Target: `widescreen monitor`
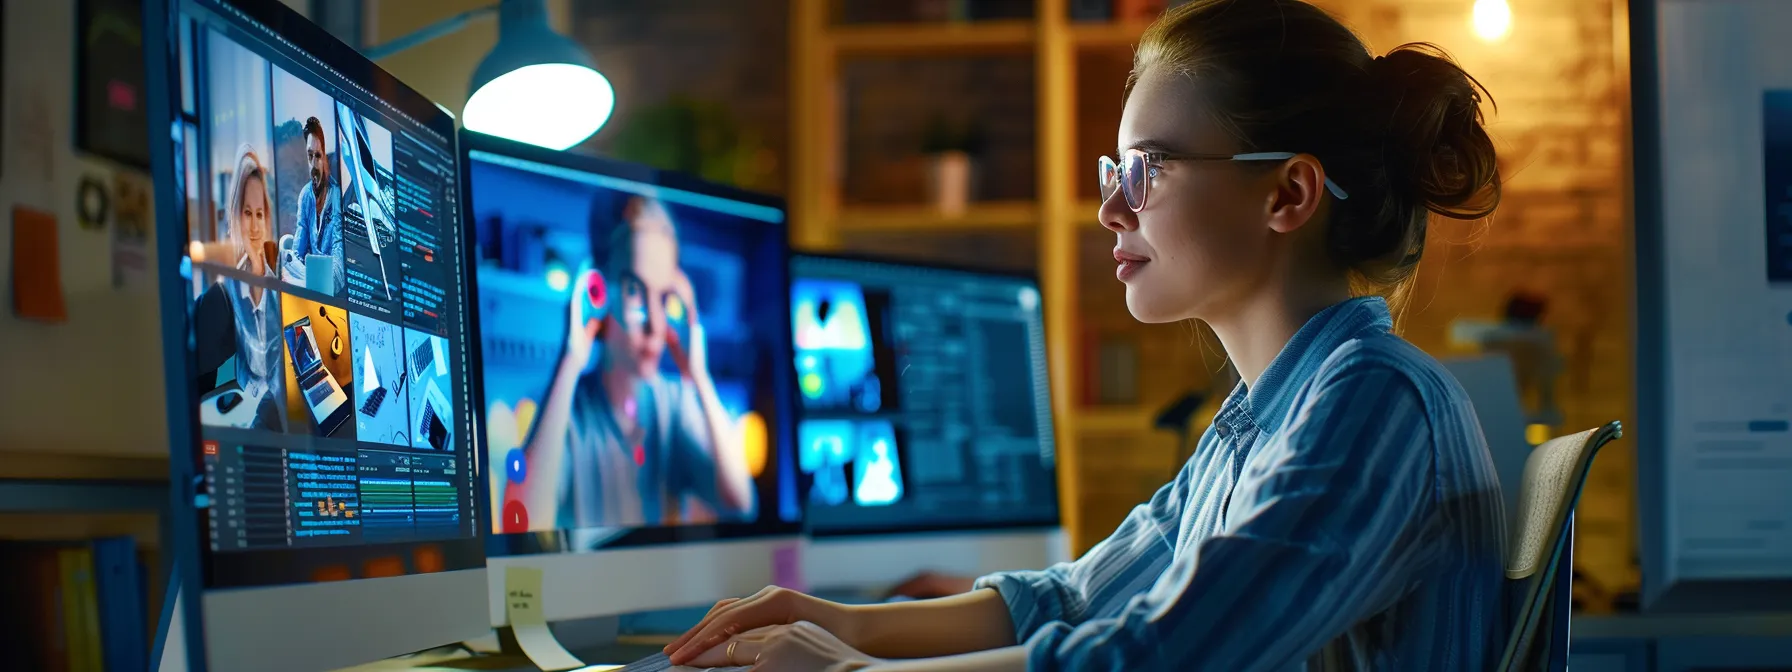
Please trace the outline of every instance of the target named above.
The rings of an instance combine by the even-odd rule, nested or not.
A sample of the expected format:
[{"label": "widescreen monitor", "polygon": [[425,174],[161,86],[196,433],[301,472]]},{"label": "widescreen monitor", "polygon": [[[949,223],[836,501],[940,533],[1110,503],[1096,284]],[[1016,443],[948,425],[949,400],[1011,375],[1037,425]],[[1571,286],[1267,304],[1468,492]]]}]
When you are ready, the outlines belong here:
[{"label": "widescreen monitor", "polygon": [[796,429],[799,472],[811,483],[807,496],[807,527],[817,540],[805,558],[805,569],[817,585],[887,583],[920,569],[965,573],[1040,567],[1057,558],[1059,516],[1054,435],[1040,290],[1029,276],[863,258],[800,255],[793,258],[789,328],[793,336],[800,405]]},{"label": "widescreen monitor", "polygon": [[[771,582],[774,545],[792,546],[801,529],[800,489],[792,456],[790,340],[787,329],[787,234],[780,200],[633,164],[542,149],[468,132],[463,134],[472,254],[476,254],[475,296],[481,419],[488,470],[492,571],[517,564],[543,569],[548,617],[560,619],[699,605],[753,591]],[[494,596],[492,621],[505,621]]]},{"label": "widescreen monitor", "polygon": [[176,497],[177,557],[186,604],[187,657],[212,669],[317,670],[356,664],[474,637],[487,631],[487,584],[484,568],[481,464],[475,460],[465,280],[455,128],[452,116],[277,1],[152,0],[145,7],[154,167]]}]

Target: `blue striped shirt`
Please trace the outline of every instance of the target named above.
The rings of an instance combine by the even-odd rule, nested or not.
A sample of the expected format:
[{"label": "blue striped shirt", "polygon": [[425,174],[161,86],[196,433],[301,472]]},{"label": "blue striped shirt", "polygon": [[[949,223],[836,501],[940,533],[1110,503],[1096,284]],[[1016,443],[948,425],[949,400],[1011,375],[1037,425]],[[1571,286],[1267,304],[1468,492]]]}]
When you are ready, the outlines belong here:
[{"label": "blue striped shirt", "polygon": [[1045,569],[992,575],[977,582],[1002,594],[1032,670],[1258,670],[1323,669],[1472,671],[1491,667],[1507,632],[1503,598],[1504,517],[1497,478],[1467,393],[1435,360],[1393,334],[1387,305],[1378,297],[1352,299],[1322,311],[1301,328],[1252,387],[1241,385],[1227,399],[1178,476],[1130,514],[1112,535],[1077,560]]}]

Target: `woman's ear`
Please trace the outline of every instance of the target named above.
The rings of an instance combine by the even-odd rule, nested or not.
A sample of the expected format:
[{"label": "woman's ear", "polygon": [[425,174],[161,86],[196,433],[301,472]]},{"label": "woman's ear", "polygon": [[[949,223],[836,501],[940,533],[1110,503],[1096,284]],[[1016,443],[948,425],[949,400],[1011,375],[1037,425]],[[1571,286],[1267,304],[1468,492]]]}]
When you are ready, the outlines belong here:
[{"label": "woman's ear", "polygon": [[1323,167],[1316,158],[1308,154],[1300,154],[1284,162],[1276,171],[1276,188],[1270,207],[1270,228],[1280,233],[1291,233],[1306,225],[1317,213],[1325,195],[1325,176]]}]

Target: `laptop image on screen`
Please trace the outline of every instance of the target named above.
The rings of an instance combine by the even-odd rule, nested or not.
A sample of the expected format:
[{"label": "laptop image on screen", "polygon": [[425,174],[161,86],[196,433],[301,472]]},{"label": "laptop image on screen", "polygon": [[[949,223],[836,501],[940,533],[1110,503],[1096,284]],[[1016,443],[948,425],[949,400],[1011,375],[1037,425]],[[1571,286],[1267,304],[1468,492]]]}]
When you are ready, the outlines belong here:
[{"label": "laptop image on screen", "polygon": [[320,351],[317,347],[309,316],[285,327],[284,333],[298,385],[319,427],[319,435],[329,436],[348,416],[347,407],[348,397],[339,383],[322,364]]},{"label": "laptop image on screen", "polygon": [[432,379],[427,385],[416,435],[436,450],[443,450],[448,445],[451,434],[450,425],[452,418],[446,398]]}]

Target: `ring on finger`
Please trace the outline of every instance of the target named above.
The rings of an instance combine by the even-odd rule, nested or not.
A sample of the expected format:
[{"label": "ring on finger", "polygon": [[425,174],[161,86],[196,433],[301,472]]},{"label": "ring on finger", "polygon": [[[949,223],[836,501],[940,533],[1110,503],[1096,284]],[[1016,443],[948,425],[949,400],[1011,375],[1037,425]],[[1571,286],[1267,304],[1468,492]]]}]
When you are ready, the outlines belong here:
[{"label": "ring on finger", "polygon": [[732,640],[729,644],[725,651],[725,658],[730,665],[739,665],[734,655],[735,651],[739,644],[739,640]]}]

